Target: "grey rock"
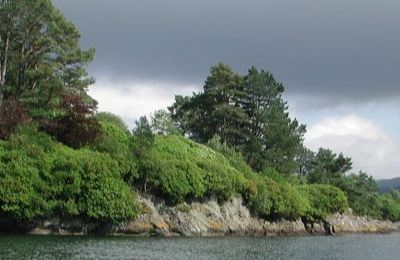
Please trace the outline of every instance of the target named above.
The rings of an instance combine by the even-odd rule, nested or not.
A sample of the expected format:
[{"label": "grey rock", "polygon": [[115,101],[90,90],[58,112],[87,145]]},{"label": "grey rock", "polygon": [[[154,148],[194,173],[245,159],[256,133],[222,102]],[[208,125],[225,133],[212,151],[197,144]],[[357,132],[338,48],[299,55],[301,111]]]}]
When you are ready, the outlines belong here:
[{"label": "grey rock", "polygon": [[398,231],[400,227],[400,223],[375,220],[367,217],[355,216],[350,209],[342,214],[332,214],[323,221],[316,223],[306,223],[299,219],[295,221],[282,220],[271,222],[252,216],[249,209],[245,207],[242,197],[235,197],[221,205],[214,199],[202,203],[196,202],[189,204],[183,204],[173,207],[168,206],[164,201],[156,199],[146,194],[141,194],[138,198],[146,212],[134,219],[117,226],[98,226],[93,223],[87,223],[80,220],[65,220],[55,219],[43,221],[28,233],[33,234],[83,235],[90,233],[104,233],[118,235],[139,235],[143,236],[152,235],[169,237],[174,236],[221,236],[225,235],[240,236],[284,236],[316,234],[320,235],[325,234],[330,235],[338,233],[382,233]]}]

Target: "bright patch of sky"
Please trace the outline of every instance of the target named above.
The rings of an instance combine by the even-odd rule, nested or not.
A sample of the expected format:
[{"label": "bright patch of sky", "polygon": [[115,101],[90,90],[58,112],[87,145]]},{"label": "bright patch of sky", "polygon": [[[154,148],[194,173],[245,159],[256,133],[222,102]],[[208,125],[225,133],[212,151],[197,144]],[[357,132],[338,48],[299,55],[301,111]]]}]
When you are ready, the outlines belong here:
[{"label": "bright patch of sky", "polygon": [[317,123],[310,126],[306,135],[305,141],[305,145],[311,149],[316,150],[320,147],[330,148],[337,153],[343,152],[347,156],[353,157],[353,168],[355,172],[362,170],[378,178],[391,178],[399,175],[400,155],[400,140],[383,129],[376,123],[365,118],[352,114],[348,115],[339,117],[327,117]]}]

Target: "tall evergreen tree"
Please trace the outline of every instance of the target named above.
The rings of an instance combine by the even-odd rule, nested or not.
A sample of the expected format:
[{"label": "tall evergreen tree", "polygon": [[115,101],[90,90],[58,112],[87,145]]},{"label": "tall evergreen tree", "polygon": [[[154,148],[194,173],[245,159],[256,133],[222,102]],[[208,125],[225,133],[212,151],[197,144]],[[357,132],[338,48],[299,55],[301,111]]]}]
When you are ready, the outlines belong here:
[{"label": "tall evergreen tree", "polygon": [[222,142],[226,142],[235,146],[243,144],[245,137],[245,133],[241,130],[248,120],[246,115],[240,105],[240,90],[242,78],[227,65],[221,63],[212,67],[209,75],[206,80],[204,87],[204,92],[188,97],[177,96],[174,104],[169,108],[172,114],[172,118],[177,121],[180,128],[193,139],[204,144],[215,135],[219,135]]},{"label": "tall evergreen tree", "polygon": [[[75,109],[74,113],[81,113],[80,118],[85,119],[96,108],[96,102],[87,95],[87,89],[94,81],[88,76],[84,66],[94,58],[94,50],[90,49],[86,51],[82,50],[79,45],[80,34],[73,24],[65,19],[61,12],[55,8],[50,0],[20,0],[16,1],[0,0],[0,104],[9,99],[16,100],[27,108],[30,115],[47,129],[55,125],[55,122],[65,121],[65,117],[71,116],[71,110],[65,104],[69,103],[86,109]],[[82,129],[89,128],[84,119],[81,124],[75,126]]]},{"label": "tall evergreen tree", "polygon": [[244,154],[251,166],[255,169],[260,171],[267,167],[271,167],[283,173],[293,173],[296,167],[296,163],[295,159],[302,146],[302,142],[305,131],[305,126],[299,124],[296,119],[292,120],[289,116],[287,103],[283,100],[282,95],[284,91],[284,87],[282,83],[277,82],[272,74],[263,70],[259,71],[253,66],[244,78],[243,90],[245,94],[243,101],[243,107],[250,120],[250,125],[248,129],[248,143],[245,147]]},{"label": "tall evergreen tree", "polygon": [[220,63],[212,68],[204,86],[204,92],[202,96],[204,113],[208,119],[205,123],[207,130],[205,137],[203,141],[206,142],[216,134],[220,136],[222,142],[224,142],[234,146],[242,145],[244,138],[244,134],[241,130],[242,126],[248,122],[247,117],[240,105],[239,101],[241,94],[240,89],[242,81],[242,77],[233,71],[228,65]]},{"label": "tall evergreen tree", "polygon": [[217,134],[222,142],[241,151],[248,162],[255,170],[260,171],[268,167],[272,167],[283,173],[291,173],[295,171],[296,165],[295,159],[302,146],[302,142],[305,126],[300,124],[295,120],[290,120],[287,103],[283,100],[282,95],[284,88],[282,84],[276,81],[271,72],[259,71],[254,67],[250,69],[248,75],[243,77],[234,72],[230,67],[224,64],[219,64],[212,67],[204,86],[204,92],[188,97],[177,96],[175,102],[170,108],[172,116],[184,133],[199,142],[205,143]]},{"label": "tall evergreen tree", "polygon": [[312,159],[312,164],[313,166],[309,172],[308,171],[307,177],[310,183],[319,183],[332,184],[338,179],[345,176],[345,173],[349,172],[352,168],[352,162],[351,158],[345,156],[341,153],[338,155],[334,153],[329,149],[324,148],[320,148]]},{"label": "tall evergreen tree", "polygon": [[90,100],[86,95],[87,88],[94,80],[88,77],[84,65],[93,60],[94,50],[83,51],[79,46],[80,34],[73,24],[65,19],[61,12],[54,7],[50,0],[28,0],[10,1],[2,0],[1,5],[2,21],[0,29],[0,42],[1,50],[2,72],[5,76],[1,78],[3,87],[2,91],[4,98],[9,97],[19,98],[33,105],[53,105],[60,101],[61,94],[80,95]]}]

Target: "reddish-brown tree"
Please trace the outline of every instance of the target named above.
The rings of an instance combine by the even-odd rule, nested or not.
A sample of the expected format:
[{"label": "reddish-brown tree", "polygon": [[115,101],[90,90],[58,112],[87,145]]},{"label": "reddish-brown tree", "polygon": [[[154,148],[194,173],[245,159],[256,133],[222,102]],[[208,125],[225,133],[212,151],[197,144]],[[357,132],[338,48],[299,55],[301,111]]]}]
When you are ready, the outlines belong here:
[{"label": "reddish-brown tree", "polygon": [[96,108],[96,102],[85,102],[82,96],[78,95],[63,95],[59,107],[63,114],[53,120],[46,120],[41,122],[41,129],[56,137],[57,139],[65,144],[75,148],[78,148],[93,142],[100,134],[100,125],[92,116],[93,112]]},{"label": "reddish-brown tree", "polygon": [[8,100],[3,102],[0,106],[0,139],[6,139],[14,132],[18,125],[29,121],[29,117],[26,108],[19,102],[15,100]]}]

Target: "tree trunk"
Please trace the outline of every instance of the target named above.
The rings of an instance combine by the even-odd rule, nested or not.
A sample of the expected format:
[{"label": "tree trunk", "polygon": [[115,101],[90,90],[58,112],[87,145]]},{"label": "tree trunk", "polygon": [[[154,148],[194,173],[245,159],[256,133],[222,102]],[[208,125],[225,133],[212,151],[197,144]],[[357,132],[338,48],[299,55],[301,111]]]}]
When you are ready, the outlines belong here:
[{"label": "tree trunk", "polygon": [[18,80],[18,82],[17,95],[21,96],[24,90],[24,86],[25,70],[25,58],[26,60],[25,52],[25,48],[26,47],[22,46],[21,51],[21,61],[19,65]]},{"label": "tree trunk", "polygon": [[10,39],[10,33],[9,31],[6,35],[3,51],[2,49],[2,56],[3,56],[0,61],[0,102],[2,102],[4,97],[4,89],[6,81],[6,77],[8,58],[8,54]]}]

